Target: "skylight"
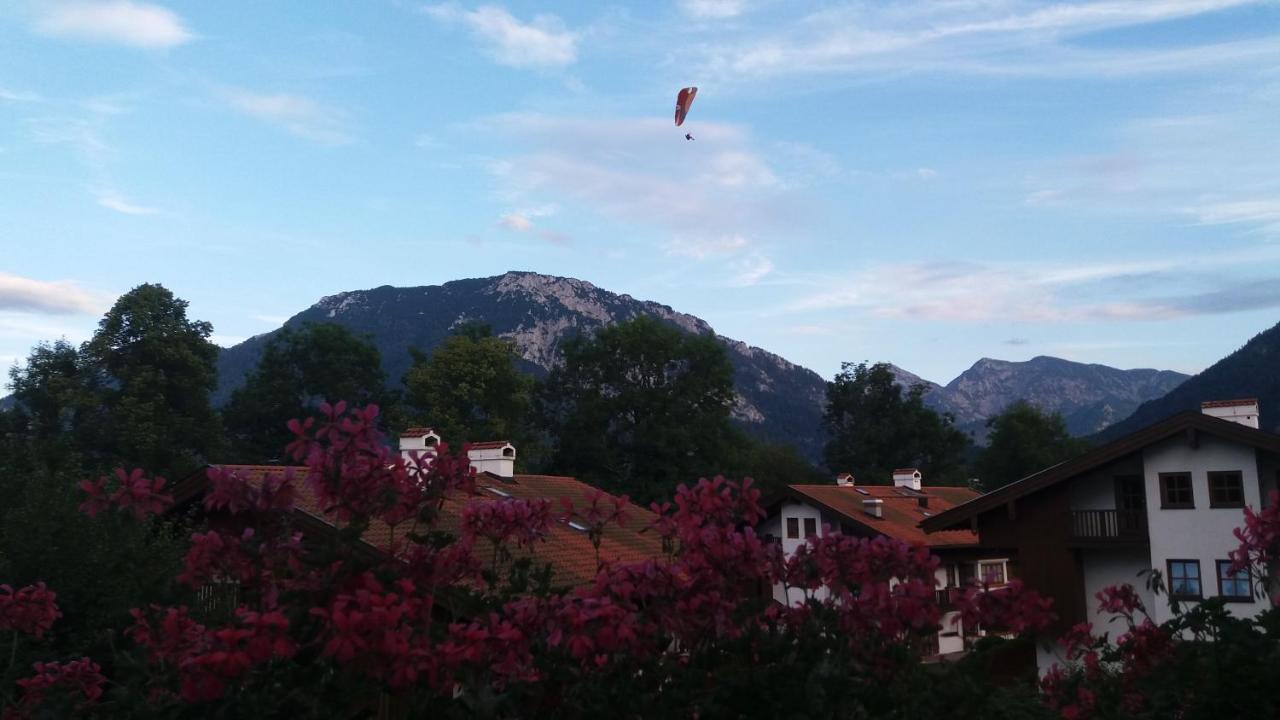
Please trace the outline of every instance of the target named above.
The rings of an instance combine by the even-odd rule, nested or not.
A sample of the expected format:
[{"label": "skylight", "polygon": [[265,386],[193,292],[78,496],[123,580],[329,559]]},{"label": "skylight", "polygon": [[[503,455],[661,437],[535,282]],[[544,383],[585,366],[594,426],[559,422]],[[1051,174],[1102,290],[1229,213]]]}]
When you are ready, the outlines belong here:
[{"label": "skylight", "polygon": [[869,491],[866,490],[862,488],[855,488],[855,491],[860,494],[869,496],[870,495]]},{"label": "skylight", "polygon": [[485,490],[495,495],[506,498],[510,498],[512,496],[510,494],[504,491],[494,487],[488,486],[480,486]]},{"label": "skylight", "polygon": [[589,529],[587,527],[575,521],[568,521],[567,523],[570,528],[583,532],[585,532]]}]

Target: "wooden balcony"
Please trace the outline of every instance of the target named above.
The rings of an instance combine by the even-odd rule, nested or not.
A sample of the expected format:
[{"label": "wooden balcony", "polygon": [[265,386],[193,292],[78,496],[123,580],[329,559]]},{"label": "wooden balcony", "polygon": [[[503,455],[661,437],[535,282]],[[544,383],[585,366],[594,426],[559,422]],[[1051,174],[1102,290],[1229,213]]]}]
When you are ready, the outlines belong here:
[{"label": "wooden balcony", "polygon": [[1091,545],[1148,544],[1149,540],[1146,514],[1144,510],[1131,511],[1113,510],[1070,510],[1070,541],[1076,545]]}]

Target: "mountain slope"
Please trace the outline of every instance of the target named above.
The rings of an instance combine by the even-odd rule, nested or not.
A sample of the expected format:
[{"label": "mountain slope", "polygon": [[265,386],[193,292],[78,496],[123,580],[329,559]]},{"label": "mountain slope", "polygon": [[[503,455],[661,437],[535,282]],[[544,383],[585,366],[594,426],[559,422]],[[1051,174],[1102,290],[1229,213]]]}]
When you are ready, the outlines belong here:
[{"label": "mountain slope", "polygon": [[1024,399],[1042,410],[1061,413],[1072,435],[1090,435],[1127,416],[1143,402],[1161,397],[1185,381],[1188,376],[1176,372],[1147,369],[1121,370],[1102,365],[1086,364],[1045,356],[1037,356],[1023,363],[983,358],[945,386],[931,391],[924,396],[926,404],[939,411],[953,413],[960,429],[973,432],[976,441],[983,442],[986,434],[985,423],[1015,401]]},{"label": "mountain slope", "polygon": [[[430,351],[461,323],[477,322],[489,325],[495,334],[513,340],[528,372],[543,375],[558,361],[561,344],[573,335],[646,314],[695,334],[715,334],[706,322],[663,305],[609,292],[583,281],[524,272],[511,272],[495,277],[454,281],[437,286],[398,288],[388,286],[330,296],[286,321],[286,327],[308,322],[335,322],[371,339],[381,352],[388,377],[397,385],[410,366],[409,346]],[[790,443],[812,460],[819,460],[824,439],[820,414],[825,397],[825,381],[815,373],[768,352],[719,335],[735,368],[735,384],[739,397],[733,416],[749,434],[764,440]],[[250,339],[223,352],[219,362],[219,388],[214,399],[223,403],[254,367],[271,333]]]},{"label": "mountain slope", "polygon": [[1107,428],[1099,435],[1099,439],[1113,439],[1185,410],[1197,410],[1203,401],[1245,398],[1257,398],[1260,403],[1260,428],[1280,432],[1280,323],[1250,339],[1246,344],[1162,397],[1142,404],[1126,419]]}]

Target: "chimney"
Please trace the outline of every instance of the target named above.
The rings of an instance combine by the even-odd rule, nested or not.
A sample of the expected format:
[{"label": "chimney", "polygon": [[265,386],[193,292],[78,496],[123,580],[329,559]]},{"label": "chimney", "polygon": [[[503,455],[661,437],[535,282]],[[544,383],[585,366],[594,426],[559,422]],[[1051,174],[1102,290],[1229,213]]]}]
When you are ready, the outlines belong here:
[{"label": "chimney", "polygon": [[1260,428],[1259,419],[1259,401],[1255,398],[1201,402],[1201,409],[1204,414],[1240,424],[1256,429]]},{"label": "chimney", "polygon": [[921,483],[922,475],[918,469],[914,468],[901,468],[893,470],[893,479],[895,487],[905,487],[917,491],[921,491]]},{"label": "chimney", "polygon": [[514,461],[516,457],[516,450],[513,444],[506,441],[492,441],[471,444],[468,449],[468,457],[472,466],[478,473],[487,472],[499,477],[510,478],[514,476]]},{"label": "chimney", "polygon": [[836,485],[842,487],[851,487],[855,485],[855,477],[850,473],[844,472],[846,473],[841,473],[836,476]]},{"label": "chimney", "polygon": [[864,512],[876,518],[883,518],[883,500],[878,498],[869,498],[863,500],[863,504]]},{"label": "chimney", "polygon": [[436,447],[441,441],[439,434],[431,428],[421,427],[406,428],[399,436],[399,449],[403,457],[408,460],[411,452],[417,452],[421,455],[434,455]]}]

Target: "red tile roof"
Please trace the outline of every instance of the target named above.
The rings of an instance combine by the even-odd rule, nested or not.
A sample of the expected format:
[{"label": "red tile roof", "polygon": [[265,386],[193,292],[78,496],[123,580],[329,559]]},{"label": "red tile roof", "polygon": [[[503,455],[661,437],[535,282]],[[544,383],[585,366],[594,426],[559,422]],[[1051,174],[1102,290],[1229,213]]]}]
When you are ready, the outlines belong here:
[{"label": "red tile roof", "polygon": [[906,468],[902,468],[894,469],[892,472],[893,475],[904,474],[913,474],[919,472],[917,468],[911,467]]},{"label": "red tile roof", "polygon": [[468,446],[471,449],[495,449],[504,447],[512,444],[508,441],[502,440],[496,441],[488,441],[469,443]]},{"label": "red tile roof", "polygon": [[[580,508],[587,506],[586,496],[594,487],[570,477],[538,475],[516,475],[512,478],[499,478],[487,473],[478,473],[477,478],[477,495],[469,497],[453,495],[444,503],[438,529],[457,532],[465,504],[475,501],[497,501],[502,497],[484,489],[493,487],[509,497],[529,499],[545,498],[550,502],[553,515],[561,514],[563,510],[560,498],[567,498]],[[597,568],[596,553],[585,530],[577,530],[562,522],[552,521],[544,541],[534,547],[532,553],[535,558],[551,565],[555,584],[571,586],[584,584],[594,580]],[[652,512],[630,503],[626,510],[628,520],[625,526],[611,525],[604,530],[599,553],[600,561],[636,562],[665,556],[661,538],[656,532],[645,530],[656,517]],[[269,474],[282,474],[289,470],[295,472],[295,510],[332,527],[305,483],[307,468],[272,465],[221,465],[222,469],[238,472],[247,482],[259,483]],[[381,550],[389,547],[393,540],[403,541],[405,529],[398,528],[394,539],[390,526],[374,520],[361,538],[368,544]],[[202,492],[208,483],[203,472],[196,477],[176,487],[174,496],[181,502]],[[477,548],[477,554],[483,558],[485,552]]]},{"label": "red tile roof", "polygon": [[1246,398],[1244,399],[1208,401],[1201,402],[1201,408],[1228,407],[1252,405],[1258,404],[1257,398]]},{"label": "red tile roof", "polygon": [[403,438],[418,437],[422,437],[431,434],[437,434],[432,427],[414,427],[405,429],[399,436]]},{"label": "red tile roof", "polygon": [[[919,491],[889,486],[790,485],[790,490],[797,499],[815,504],[851,523],[886,536],[931,547],[977,545],[977,535],[969,530],[954,530],[926,534],[918,524],[927,517],[937,514],[977,497],[980,493],[964,487],[924,487]],[[864,511],[863,500],[878,499],[883,501],[881,518],[873,517]],[[928,498],[928,508],[921,507],[919,501]]]}]

